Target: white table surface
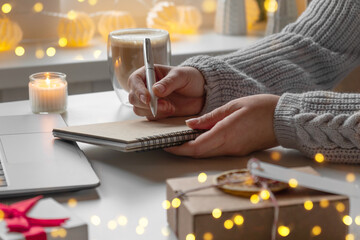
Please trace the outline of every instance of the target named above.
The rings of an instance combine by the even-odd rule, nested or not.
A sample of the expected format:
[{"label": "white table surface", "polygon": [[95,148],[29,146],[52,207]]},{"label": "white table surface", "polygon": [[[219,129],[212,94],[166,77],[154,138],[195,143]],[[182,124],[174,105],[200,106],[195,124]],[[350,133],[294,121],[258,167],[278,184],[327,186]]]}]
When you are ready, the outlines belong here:
[{"label": "white table surface", "polygon": [[[50,195],[67,207],[67,201],[71,198],[77,199],[78,204],[70,209],[89,224],[89,240],[136,239],[176,239],[173,233],[167,229],[166,212],[162,207],[162,203],[165,199],[165,179],[170,178],[196,175],[202,172],[209,174],[237,168],[243,168],[250,157],[222,157],[207,159],[196,159],[174,156],[161,150],[141,153],[125,153],[85,144],[79,144],[93,166],[101,181],[101,185],[97,189],[86,190],[75,192]],[[121,105],[113,91],[69,96],[68,110],[63,116],[68,125],[74,125],[115,121],[136,118],[131,108]],[[251,154],[261,160],[274,163],[284,166],[291,167],[309,165],[313,167],[321,174],[325,176],[345,181],[347,173],[354,173],[356,177],[354,184],[360,184],[360,165],[319,164],[310,159],[304,157],[295,150],[287,150],[280,148],[276,148],[265,151]],[[28,101],[0,103],[0,115],[11,115],[32,114]],[[126,226],[117,225],[115,229],[110,229],[107,223],[117,219],[120,215],[127,216],[128,222]],[[352,218],[360,214],[360,199],[351,199],[351,214]],[[142,235],[137,234],[136,228],[141,217],[148,218],[148,225]],[[350,227],[351,233],[355,235],[356,239],[360,239],[360,227],[354,223]],[[270,153],[275,150],[281,152],[282,157],[280,161],[271,160]],[[94,225],[91,220],[92,216],[98,216],[102,222],[98,225]]]}]

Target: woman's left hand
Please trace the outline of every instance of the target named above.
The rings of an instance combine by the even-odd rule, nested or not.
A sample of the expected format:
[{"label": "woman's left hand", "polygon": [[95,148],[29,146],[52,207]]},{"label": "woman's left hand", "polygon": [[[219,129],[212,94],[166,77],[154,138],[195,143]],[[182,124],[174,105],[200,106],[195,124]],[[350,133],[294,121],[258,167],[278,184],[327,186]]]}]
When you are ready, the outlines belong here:
[{"label": "woman's left hand", "polygon": [[232,101],[200,117],[188,120],[187,125],[193,129],[210,129],[197,138],[182,145],[165,149],[165,151],[178,155],[189,156],[197,158],[209,157],[222,155],[243,156],[255,151],[273,147],[278,145],[274,131],[273,123],[275,108],[280,97],[276,95],[264,94],[259,95],[254,95],[241,98]]}]

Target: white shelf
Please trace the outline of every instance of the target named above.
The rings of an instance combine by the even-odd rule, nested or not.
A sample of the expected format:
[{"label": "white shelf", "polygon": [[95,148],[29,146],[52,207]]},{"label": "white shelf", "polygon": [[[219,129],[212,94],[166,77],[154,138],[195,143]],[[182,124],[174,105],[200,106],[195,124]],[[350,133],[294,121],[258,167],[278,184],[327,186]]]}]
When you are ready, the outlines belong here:
[{"label": "white shelf", "polygon": [[[29,75],[36,72],[47,71],[56,71],[66,73],[68,82],[73,83],[98,81],[109,79],[109,75],[107,62],[106,43],[100,38],[94,39],[89,47],[81,48],[64,48],[56,47],[56,43],[30,44],[21,44],[25,49],[25,54],[19,57],[15,55],[14,51],[0,52],[0,89],[19,88],[27,86]],[[210,55],[223,54],[248,46],[261,37],[239,36],[226,36],[213,33],[204,33],[199,35],[187,36],[180,41],[172,42],[172,65],[177,65],[189,57],[200,54],[206,54]],[[50,57],[46,56],[40,60],[35,57],[36,50],[41,49],[45,52],[48,47],[55,47],[57,51],[55,57]]]}]

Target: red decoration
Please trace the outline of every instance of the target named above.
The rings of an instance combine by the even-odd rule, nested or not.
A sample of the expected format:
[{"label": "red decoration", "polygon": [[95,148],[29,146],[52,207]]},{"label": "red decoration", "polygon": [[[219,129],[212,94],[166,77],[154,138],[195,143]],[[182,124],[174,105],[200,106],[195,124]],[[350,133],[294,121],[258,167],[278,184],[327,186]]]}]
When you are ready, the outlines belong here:
[{"label": "red decoration", "polygon": [[55,227],[59,226],[65,222],[69,218],[59,219],[40,219],[28,217],[26,214],[43,196],[39,196],[33,198],[15,203],[10,205],[0,204],[0,211],[3,211],[4,215],[4,219],[10,232],[15,232],[22,233],[26,240],[47,240],[46,233],[43,227]]}]

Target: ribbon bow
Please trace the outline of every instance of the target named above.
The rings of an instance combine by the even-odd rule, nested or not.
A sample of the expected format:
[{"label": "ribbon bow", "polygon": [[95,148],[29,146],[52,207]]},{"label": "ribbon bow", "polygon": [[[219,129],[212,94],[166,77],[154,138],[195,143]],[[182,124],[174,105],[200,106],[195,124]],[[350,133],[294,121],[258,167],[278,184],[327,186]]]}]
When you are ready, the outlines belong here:
[{"label": "ribbon bow", "polygon": [[26,240],[46,240],[47,238],[46,233],[43,227],[54,227],[59,226],[65,222],[69,218],[59,219],[40,219],[28,217],[26,214],[43,196],[39,196],[33,198],[15,203],[10,205],[0,204],[0,211],[2,211],[4,215],[4,219],[10,232],[15,232],[22,233],[25,237]]}]

